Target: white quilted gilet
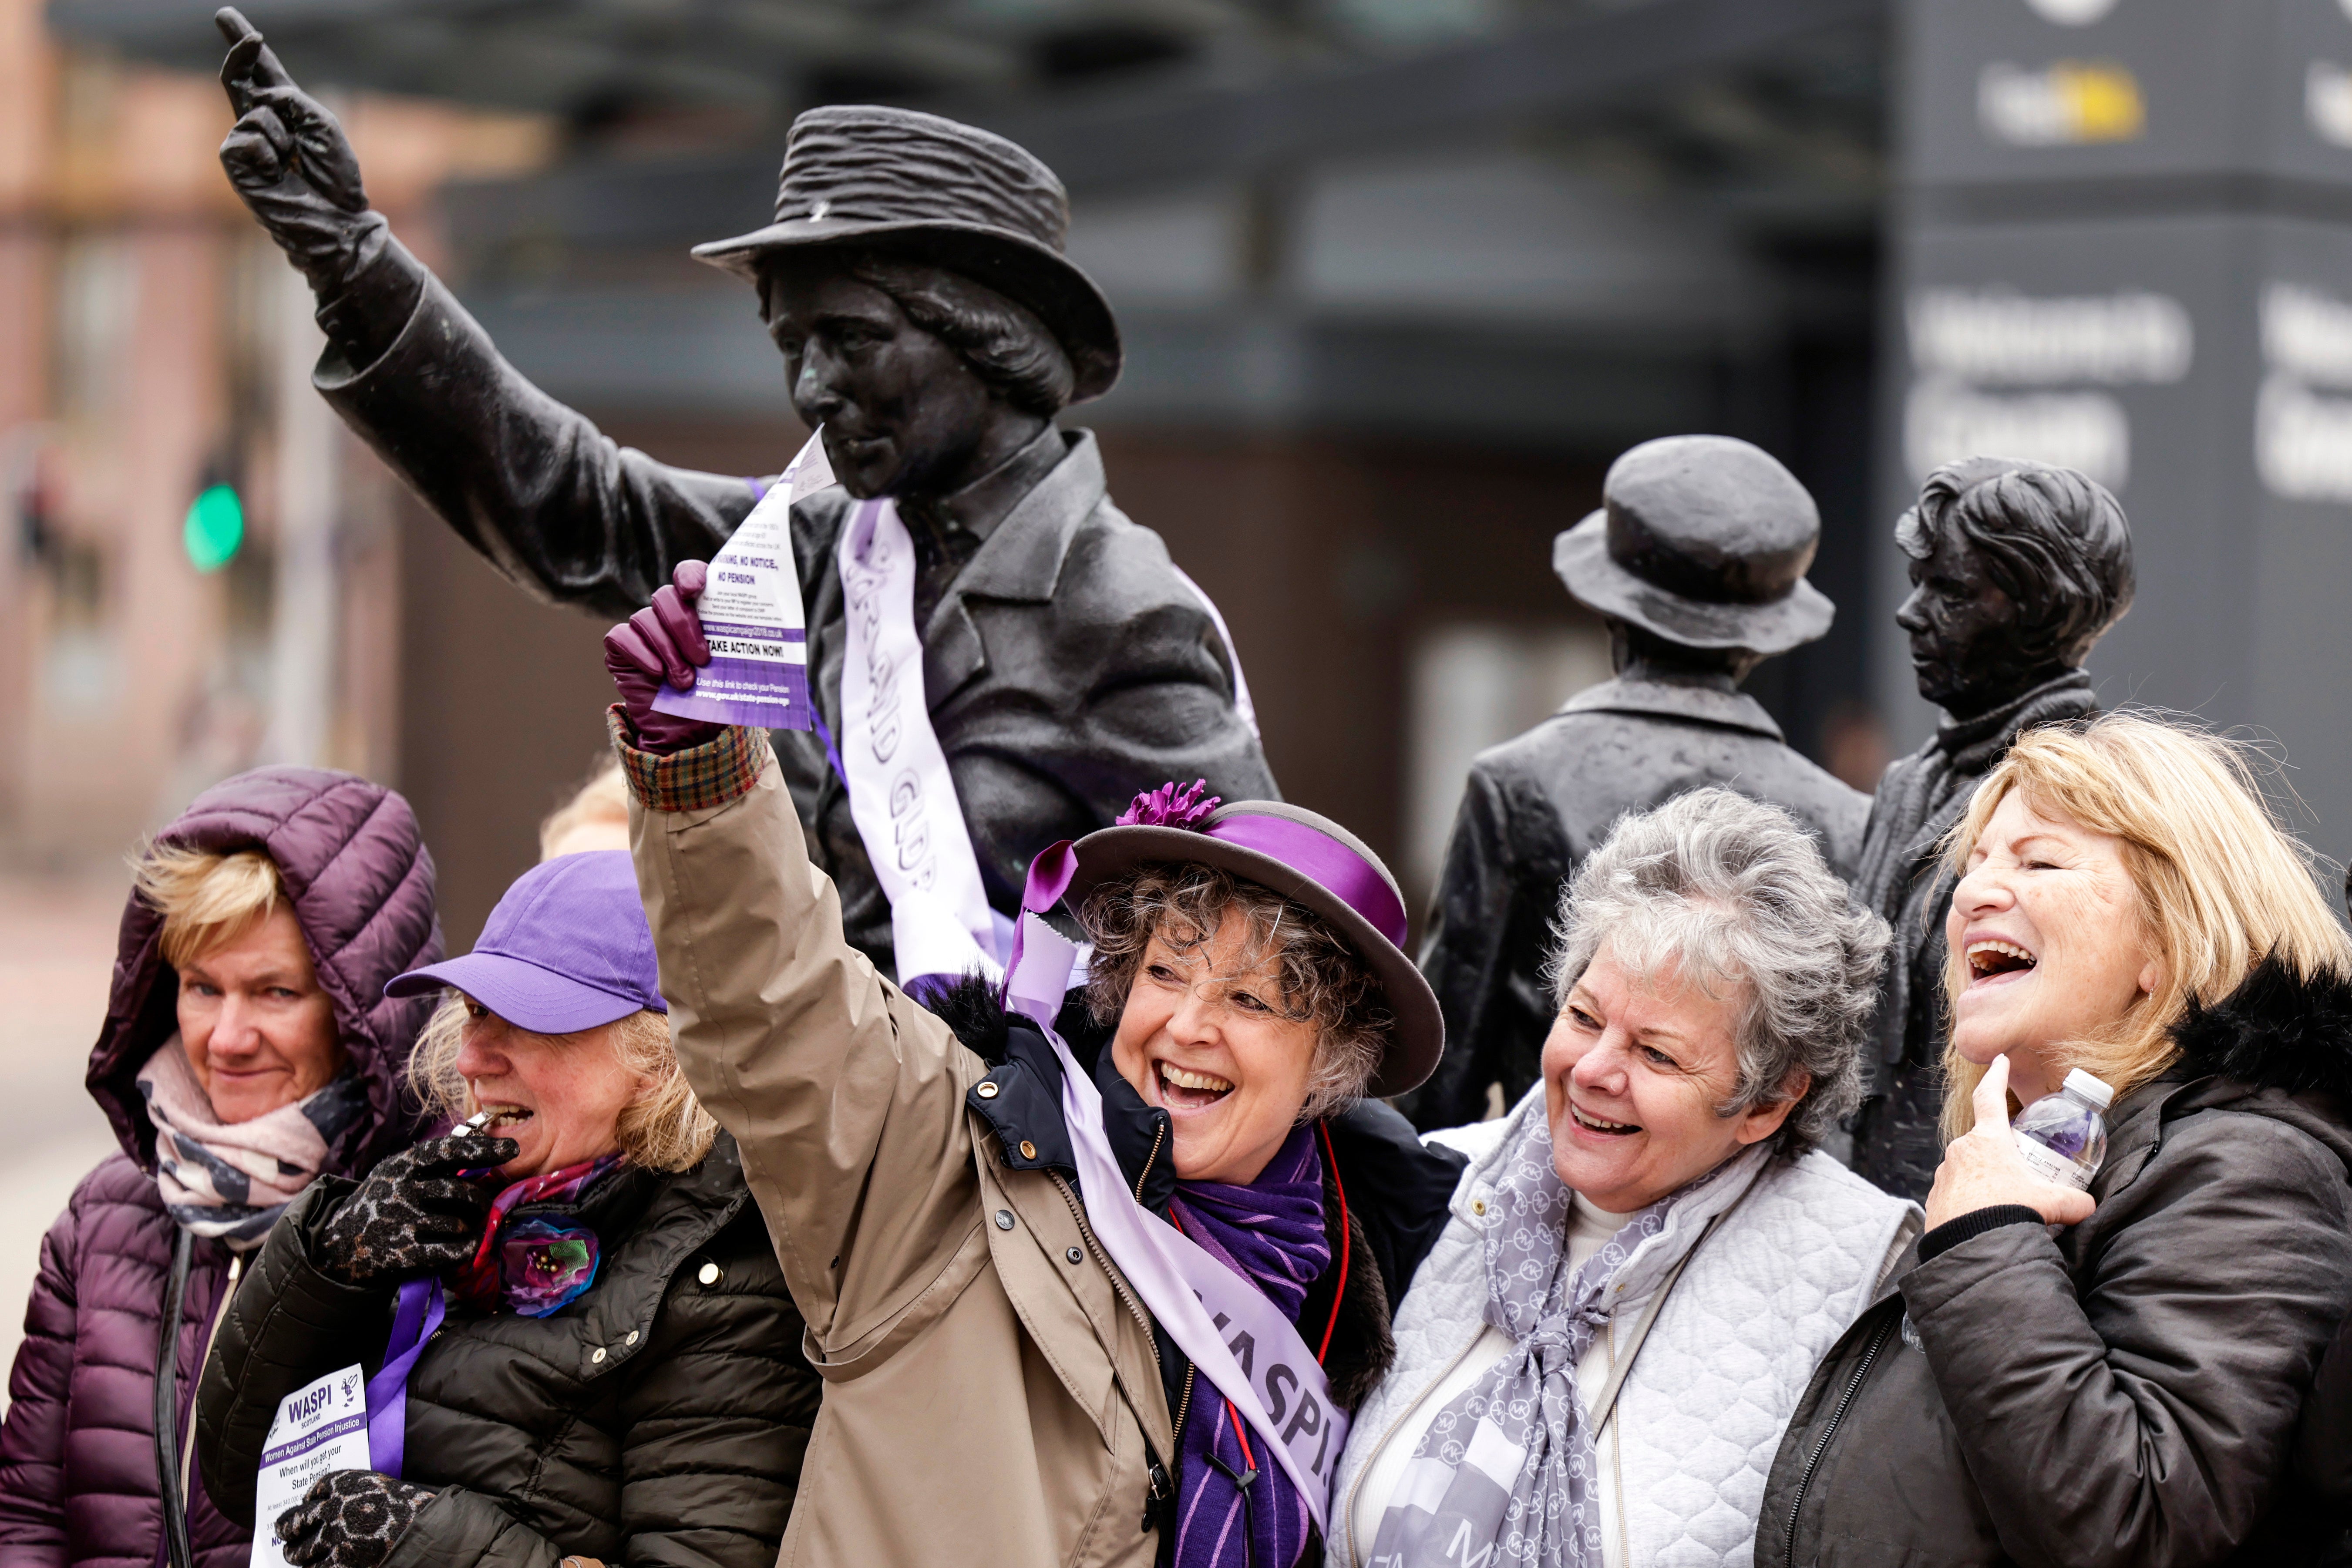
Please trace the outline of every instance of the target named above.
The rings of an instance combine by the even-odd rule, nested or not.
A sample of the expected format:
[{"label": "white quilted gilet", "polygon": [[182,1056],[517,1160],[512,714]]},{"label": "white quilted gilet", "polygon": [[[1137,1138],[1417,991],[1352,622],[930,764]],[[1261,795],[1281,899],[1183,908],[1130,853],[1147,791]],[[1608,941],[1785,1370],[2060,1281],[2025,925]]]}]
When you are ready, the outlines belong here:
[{"label": "white quilted gilet", "polygon": [[[1763,1490],[1782,1432],[1818,1362],[1869,1301],[1885,1260],[1918,1213],[1817,1152],[1794,1163],[1775,1160],[1685,1270],[1643,1344],[1621,1394],[1614,1421],[1622,1479],[1627,1568],[1748,1568]],[[1332,1563],[1353,1565],[1360,1549],[1352,1538],[1355,1488],[1383,1437],[1481,1332],[1486,1289],[1476,1205],[1492,1187],[1491,1173],[1526,1118],[1545,1113],[1540,1084],[1506,1118],[1432,1136],[1470,1155],[1451,1203],[1454,1217],[1416,1273],[1393,1324],[1399,1359],[1356,1415],[1337,1480]],[[1629,1300],[1615,1308],[1617,1322],[1630,1326],[1647,1302]]]}]

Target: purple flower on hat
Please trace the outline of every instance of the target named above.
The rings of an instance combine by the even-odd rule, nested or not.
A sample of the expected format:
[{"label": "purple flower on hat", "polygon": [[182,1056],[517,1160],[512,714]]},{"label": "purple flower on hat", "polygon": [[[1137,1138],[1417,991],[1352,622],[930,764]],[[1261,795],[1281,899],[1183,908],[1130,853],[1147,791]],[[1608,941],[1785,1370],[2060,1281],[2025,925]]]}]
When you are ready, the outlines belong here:
[{"label": "purple flower on hat", "polygon": [[1153,791],[1137,794],[1128,810],[1117,818],[1114,826],[1164,826],[1197,831],[1222,803],[1222,797],[1205,795],[1206,781],[1199,778],[1189,787],[1171,782]]}]

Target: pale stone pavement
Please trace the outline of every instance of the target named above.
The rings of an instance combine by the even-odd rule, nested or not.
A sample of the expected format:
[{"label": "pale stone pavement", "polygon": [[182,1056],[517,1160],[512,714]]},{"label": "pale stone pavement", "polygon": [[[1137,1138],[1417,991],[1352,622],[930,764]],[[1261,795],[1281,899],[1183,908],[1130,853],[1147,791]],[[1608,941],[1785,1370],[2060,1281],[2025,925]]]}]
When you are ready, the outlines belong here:
[{"label": "pale stone pavement", "polygon": [[25,1300],[37,1266],[40,1241],[81,1178],[116,1146],[111,1130],[81,1085],[89,1054],[104,1017],[118,923],[128,886],[128,870],[105,868],[74,878],[0,870],[0,1367],[11,1365],[21,1336]]}]

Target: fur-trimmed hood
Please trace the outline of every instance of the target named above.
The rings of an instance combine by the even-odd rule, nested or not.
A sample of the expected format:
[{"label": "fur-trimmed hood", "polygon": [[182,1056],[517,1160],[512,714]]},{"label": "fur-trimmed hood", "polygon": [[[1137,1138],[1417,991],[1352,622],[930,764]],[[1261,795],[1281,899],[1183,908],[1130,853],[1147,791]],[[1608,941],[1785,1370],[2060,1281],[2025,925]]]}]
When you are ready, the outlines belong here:
[{"label": "fur-trimmed hood", "polygon": [[2183,1055],[2166,1076],[2192,1090],[2167,1110],[2173,1116],[2191,1109],[2226,1108],[2274,1116],[2321,1140],[2352,1164],[2352,976],[2330,969],[2302,976],[2275,954],[2262,961],[2230,995],[2208,1006],[2193,1001],[2172,1034]]}]

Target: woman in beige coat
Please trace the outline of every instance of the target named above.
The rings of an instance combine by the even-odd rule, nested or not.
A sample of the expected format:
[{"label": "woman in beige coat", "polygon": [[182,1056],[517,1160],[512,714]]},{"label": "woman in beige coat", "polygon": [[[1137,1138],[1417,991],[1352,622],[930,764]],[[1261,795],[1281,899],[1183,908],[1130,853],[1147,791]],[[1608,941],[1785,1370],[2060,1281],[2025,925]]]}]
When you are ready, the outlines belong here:
[{"label": "woman in beige coat", "polygon": [[[636,805],[633,844],[682,1062],[700,1100],[737,1139],[826,1385],[782,1563],[874,1565],[971,1562],[1286,1568],[1315,1561],[1349,1410],[1393,1359],[1387,1310],[1442,1226],[1461,1157],[1419,1144],[1402,1118],[1362,1095],[1398,1093],[1424,1079],[1443,1048],[1435,1003],[1405,955],[1402,898],[1381,863],[1345,829],[1296,807],[1153,791],[1116,826],[1039,856],[1006,991],[969,982],[919,1006],[846,943],[833,885],[810,864],[793,805],[761,730],[686,724],[649,709],[661,676],[708,658],[693,612],[670,591],[607,642],[625,702],[613,711],[614,736]],[[1082,1005],[1060,1006],[1075,949],[1036,916],[1059,897],[1096,943]]]}]

